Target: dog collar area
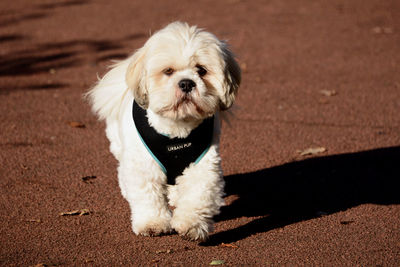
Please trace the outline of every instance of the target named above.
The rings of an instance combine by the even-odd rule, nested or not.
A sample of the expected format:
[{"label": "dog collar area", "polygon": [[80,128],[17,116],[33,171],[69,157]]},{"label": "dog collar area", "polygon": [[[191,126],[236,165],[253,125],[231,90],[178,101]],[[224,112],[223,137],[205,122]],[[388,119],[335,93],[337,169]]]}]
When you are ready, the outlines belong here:
[{"label": "dog collar area", "polygon": [[146,149],[158,164],[166,175],[168,184],[175,185],[175,178],[180,175],[181,175],[185,168],[189,166],[192,163],[196,164],[200,162],[211,146],[214,127],[214,117],[204,119],[202,123],[194,129],[191,132],[186,138],[171,138],[167,135],[158,133],[154,128],[150,126],[147,116],[147,111],[142,108],[133,100],[133,105],[132,112],[134,123],[140,138]]}]

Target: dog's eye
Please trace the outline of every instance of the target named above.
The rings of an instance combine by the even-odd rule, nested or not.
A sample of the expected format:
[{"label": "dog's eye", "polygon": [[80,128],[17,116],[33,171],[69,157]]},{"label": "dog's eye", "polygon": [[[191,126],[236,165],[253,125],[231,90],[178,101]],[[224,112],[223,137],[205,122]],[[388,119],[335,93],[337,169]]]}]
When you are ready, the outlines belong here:
[{"label": "dog's eye", "polygon": [[196,66],[197,68],[197,73],[202,77],[207,74],[207,70],[202,66],[198,65]]},{"label": "dog's eye", "polygon": [[163,73],[168,76],[170,76],[174,73],[174,69],[170,68],[166,68],[168,69],[163,70]]}]

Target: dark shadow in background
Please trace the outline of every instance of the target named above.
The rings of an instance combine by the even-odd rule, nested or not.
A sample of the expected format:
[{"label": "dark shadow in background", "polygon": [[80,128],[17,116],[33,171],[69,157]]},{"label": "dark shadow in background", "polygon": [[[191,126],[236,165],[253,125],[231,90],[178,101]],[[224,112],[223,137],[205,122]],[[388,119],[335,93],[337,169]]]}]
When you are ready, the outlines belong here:
[{"label": "dark shadow in background", "polygon": [[38,7],[42,9],[51,9],[51,10],[55,8],[73,6],[82,5],[90,3],[88,0],[69,0],[65,1],[53,1],[52,3],[44,4],[39,4]]},{"label": "dark shadow in background", "polygon": [[29,75],[36,74],[44,72],[49,72],[50,69],[58,69],[70,67],[74,66],[79,63],[75,56],[76,52],[58,52],[52,53],[46,50],[40,51],[41,50],[32,51],[23,51],[19,53],[11,54],[6,55],[0,59],[0,76],[6,76]]},{"label": "dark shadow in background", "polygon": [[[78,40],[62,42],[47,43],[21,51],[17,51],[3,55],[0,59],[0,76],[17,76],[32,75],[47,72],[51,69],[59,69],[73,67],[83,62],[88,55],[93,55],[94,61],[96,63],[107,60],[126,58],[129,54],[125,52],[124,44],[134,39],[144,38],[146,34],[137,34],[114,40]],[[3,36],[7,39],[12,39],[12,36]],[[21,39],[24,37],[20,36],[14,38]]]},{"label": "dark shadow in background", "polygon": [[[131,33],[124,37],[110,40],[106,39],[95,40],[83,39],[60,42],[43,43],[38,45],[32,45],[28,49],[24,43],[23,49],[13,48],[0,57],[0,78],[6,76],[21,76],[34,75],[48,72],[52,69],[56,70],[73,67],[82,64],[96,64],[103,61],[121,59],[127,57],[126,48],[130,41],[136,39],[144,38],[148,35],[140,33]],[[88,0],[56,0],[43,4],[39,4],[31,8],[14,9],[11,5],[9,10],[0,11],[0,27],[12,26],[15,24],[28,23],[32,20],[37,20],[45,18],[54,14],[54,10],[68,7],[86,5],[92,2]],[[30,36],[9,33],[0,36],[0,43],[9,43],[13,42],[17,44],[28,39],[33,40]],[[130,54],[136,47],[129,47]],[[87,61],[93,61],[88,63]]]},{"label": "dark shadow in background", "polygon": [[[85,39],[61,42],[54,42],[42,44],[18,51],[12,51],[0,57],[0,78],[5,77],[27,76],[34,75],[46,74],[64,69],[73,67],[84,64],[95,65],[107,61],[125,59],[134,49],[133,47],[126,48],[132,40],[146,37],[145,33],[136,33],[118,39],[108,40],[89,40]],[[8,81],[0,86],[0,94],[8,94],[15,91],[26,90],[59,89],[68,87],[68,84],[57,82],[49,84],[43,84],[43,82],[36,84],[22,85],[17,85],[12,81]],[[0,39],[6,42],[19,42],[29,38],[28,36],[14,35],[2,35]]]},{"label": "dark shadow in background", "polygon": [[26,39],[26,37],[22,35],[16,34],[4,34],[6,35],[1,35],[0,38],[0,43],[4,44],[4,43],[8,42],[12,42],[19,41],[25,39]]},{"label": "dark shadow in background", "polygon": [[[146,38],[147,34],[140,32],[127,33],[127,36],[116,39],[99,39],[95,40],[87,39],[82,39],[34,44],[34,38],[30,36],[24,35],[17,33],[11,33],[0,35],[0,43],[8,45],[6,52],[0,57],[0,93],[1,95],[23,90],[50,90],[66,88],[70,86],[64,82],[57,81],[57,78],[51,78],[51,75],[61,70],[82,65],[96,65],[101,62],[122,59],[127,57],[136,47],[130,47],[130,41],[137,39]],[[30,23],[35,20],[43,19],[53,15],[55,10],[69,7],[86,5],[92,2],[88,0],[55,0],[48,3],[34,5],[32,8],[15,8],[11,5],[8,10],[0,11],[0,27],[10,27],[20,24],[25,24]],[[31,79],[32,83],[16,83],[14,77],[28,76],[43,75],[39,78]]]},{"label": "dark shadow in background", "polygon": [[[135,48],[126,48],[132,40],[146,37],[145,33],[136,33],[118,39],[108,40],[89,40],[85,39],[61,42],[54,42],[42,44],[18,51],[12,51],[3,55],[0,59],[0,78],[5,77],[26,76],[43,74],[84,64],[94,65],[106,61],[117,60],[126,58]],[[67,87],[69,86],[63,83],[49,84],[34,84],[26,86],[17,86],[13,83],[11,84],[3,84],[0,89],[0,94],[7,94],[14,91],[23,90],[56,89]],[[0,39],[6,42],[19,42],[29,38],[25,36],[15,35],[2,35]]]},{"label": "dark shadow in background", "polygon": [[22,14],[15,16],[9,17],[11,16],[4,16],[4,15],[0,17],[0,27],[6,27],[14,25],[19,23],[26,22],[34,20],[38,20],[47,17],[47,14],[42,12],[33,12],[26,14]]},{"label": "dark shadow in background", "polygon": [[10,5],[8,10],[3,10],[5,11],[0,12],[0,27],[6,27],[21,23],[25,23],[30,21],[37,20],[44,18],[50,15],[55,9],[60,8],[87,4],[91,3],[87,0],[73,0],[59,1],[53,0],[52,3],[46,4],[40,4],[35,7],[26,8],[18,10],[14,9],[12,5]]},{"label": "dark shadow in background", "polygon": [[364,203],[370,203],[386,205],[391,204],[400,204],[400,147],[391,147],[356,153],[339,155],[308,159],[250,173],[226,176],[226,195],[238,195],[238,199],[230,205],[222,208],[221,214],[215,220],[221,221],[245,216],[249,217],[258,216],[263,216],[235,229],[211,235],[209,240],[201,245],[210,246],[238,241],[254,234],[268,231],[301,221],[318,217],[324,214],[329,214],[348,209]]},{"label": "dark shadow in background", "polygon": [[0,88],[0,95],[6,95],[12,92],[28,90],[30,91],[41,90],[49,90],[62,89],[67,87],[70,85],[63,83],[52,83],[50,84],[34,84],[23,86],[18,86],[12,85],[14,86],[8,85],[10,86],[5,85]]}]

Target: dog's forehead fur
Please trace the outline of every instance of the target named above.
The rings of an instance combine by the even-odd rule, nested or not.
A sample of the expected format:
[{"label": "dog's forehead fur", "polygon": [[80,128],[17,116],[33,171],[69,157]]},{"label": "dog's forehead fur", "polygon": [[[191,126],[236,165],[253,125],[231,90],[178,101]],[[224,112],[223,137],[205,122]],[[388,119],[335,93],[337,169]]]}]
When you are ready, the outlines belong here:
[{"label": "dog's forehead fur", "polygon": [[150,68],[150,72],[154,67],[158,71],[165,68],[172,67],[176,69],[183,69],[189,67],[193,67],[197,65],[202,65],[212,69],[218,70],[223,69],[224,60],[221,56],[222,54],[221,45],[223,45],[213,34],[204,31],[194,26],[190,26],[185,23],[176,22],[169,25],[165,28],[157,32],[146,42],[145,47],[147,51],[147,67]]}]

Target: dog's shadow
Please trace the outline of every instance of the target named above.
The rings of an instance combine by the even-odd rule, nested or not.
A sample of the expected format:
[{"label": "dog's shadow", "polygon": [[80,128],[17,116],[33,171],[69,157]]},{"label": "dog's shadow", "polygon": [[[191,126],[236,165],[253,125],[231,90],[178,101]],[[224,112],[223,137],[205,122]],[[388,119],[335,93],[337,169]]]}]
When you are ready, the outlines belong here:
[{"label": "dog's shadow", "polygon": [[257,233],[264,232],[297,222],[341,211],[364,203],[387,204],[400,204],[400,147],[392,147],[356,153],[314,158],[294,162],[271,168],[249,173],[233,175],[225,177],[227,195],[237,195],[237,200],[227,206],[223,207],[220,215],[214,220],[223,221],[243,217],[258,217],[252,221],[240,227],[211,235],[209,240],[201,245],[210,246],[237,241]]}]

